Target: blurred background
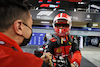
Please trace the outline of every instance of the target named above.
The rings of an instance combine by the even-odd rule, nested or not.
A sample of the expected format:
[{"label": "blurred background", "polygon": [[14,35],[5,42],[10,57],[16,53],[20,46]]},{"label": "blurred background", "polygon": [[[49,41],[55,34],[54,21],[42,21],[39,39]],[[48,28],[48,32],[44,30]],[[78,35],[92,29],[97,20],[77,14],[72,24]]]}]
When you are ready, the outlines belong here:
[{"label": "blurred background", "polygon": [[32,4],[32,9],[30,10],[33,21],[33,31],[31,40],[28,44],[27,46],[23,47],[21,47],[23,51],[33,53],[34,55],[34,51],[35,52],[37,48],[42,47],[45,43],[46,41],[43,39],[46,37],[48,41],[52,36],[52,34],[54,34],[53,26],[52,25],[53,19],[57,14],[62,13],[66,13],[71,17],[72,21],[72,27],[70,33],[72,35],[77,39],[77,43],[79,44],[79,47],[82,53],[83,59],[82,57],[82,62],[81,67],[100,67],[100,63],[99,65],[100,59],[100,47],[99,49],[100,45],[100,0],[29,0]]}]

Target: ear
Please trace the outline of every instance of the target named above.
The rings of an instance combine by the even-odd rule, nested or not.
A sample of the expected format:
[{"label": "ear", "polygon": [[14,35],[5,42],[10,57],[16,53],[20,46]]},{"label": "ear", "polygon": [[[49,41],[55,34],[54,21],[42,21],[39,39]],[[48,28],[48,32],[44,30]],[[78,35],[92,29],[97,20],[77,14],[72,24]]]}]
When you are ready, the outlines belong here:
[{"label": "ear", "polygon": [[21,35],[22,35],[22,27],[23,29],[22,24],[22,20],[16,20],[13,25],[14,29],[16,34]]}]

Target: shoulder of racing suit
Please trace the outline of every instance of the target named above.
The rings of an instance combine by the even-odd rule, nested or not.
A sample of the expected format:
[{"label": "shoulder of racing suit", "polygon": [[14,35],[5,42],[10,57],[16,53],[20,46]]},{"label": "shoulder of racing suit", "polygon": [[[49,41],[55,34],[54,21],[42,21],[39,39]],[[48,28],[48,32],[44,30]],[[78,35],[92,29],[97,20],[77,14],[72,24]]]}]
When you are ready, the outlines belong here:
[{"label": "shoulder of racing suit", "polygon": [[[61,40],[60,37],[54,34],[54,35],[51,36],[53,37],[49,40],[52,42],[57,42],[58,45],[61,44]],[[70,35],[66,36],[68,37],[68,41],[72,43],[74,40],[74,36]]]},{"label": "shoulder of racing suit", "polygon": [[[61,45],[61,38],[58,36],[54,34],[53,36],[52,34],[52,37],[48,42],[47,44],[51,46],[57,47],[61,46],[65,46],[63,45]],[[68,37],[67,35],[65,39],[68,38],[67,42],[68,40],[68,42],[67,46],[68,44],[73,45],[72,43],[74,42],[74,36],[68,35]]]},{"label": "shoulder of racing suit", "polygon": [[[59,40],[61,40],[59,36],[55,35],[51,35],[54,36],[49,40],[47,44],[47,48],[50,48],[46,50],[46,52],[51,51],[49,52],[53,53],[55,47],[56,48],[61,46],[61,41]],[[68,42],[72,47],[71,49],[73,49],[70,51],[75,52],[77,50],[79,50],[78,46],[74,41],[74,36],[70,35],[66,36],[68,37]],[[72,44],[70,44],[70,43],[71,43]]]}]

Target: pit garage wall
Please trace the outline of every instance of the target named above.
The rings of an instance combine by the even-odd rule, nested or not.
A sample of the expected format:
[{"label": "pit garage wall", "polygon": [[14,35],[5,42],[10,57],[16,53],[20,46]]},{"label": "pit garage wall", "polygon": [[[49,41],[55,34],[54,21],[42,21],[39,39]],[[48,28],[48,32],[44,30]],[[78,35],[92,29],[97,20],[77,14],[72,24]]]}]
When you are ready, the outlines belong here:
[{"label": "pit garage wall", "polygon": [[[90,23],[95,22],[96,22],[100,23],[100,13],[93,13],[79,12],[67,11],[63,13],[67,13],[72,19],[72,21],[77,22],[92,22]],[[38,14],[42,11],[50,11],[52,10],[36,10],[38,11],[34,10],[30,10],[31,16],[32,14],[32,19],[35,20],[53,20],[56,15],[60,13],[60,12],[56,10],[57,11],[51,11],[53,12],[51,14],[47,16],[46,14],[40,14],[40,15]]]},{"label": "pit garage wall", "polygon": [[[71,30],[70,33],[71,35],[75,35],[86,36],[100,36],[100,32],[92,31],[81,31],[75,30]],[[40,32],[44,33],[49,34],[54,34],[54,30],[52,29],[39,29],[33,28],[33,32],[36,33],[42,33]]]},{"label": "pit garage wall", "polygon": [[[100,13],[90,13],[78,12],[66,11],[65,13],[69,14],[69,15],[72,19],[72,21],[78,22],[82,23],[80,22],[88,22],[92,23],[95,22],[100,23]],[[88,30],[84,29],[84,31],[82,27],[82,29],[78,28],[77,29],[73,28],[70,32],[71,32],[71,35],[76,35],[89,36],[100,36],[100,29],[94,28],[96,29]],[[55,12],[54,10],[52,14],[48,16],[44,15],[38,15],[39,12],[43,10],[36,10],[38,11],[34,10],[30,10],[32,17],[33,20],[53,20],[54,16],[55,16],[59,13],[61,13],[56,10]],[[44,33],[43,32],[47,34],[48,33],[52,33],[50,34],[54,33],[53,29],[47,29],[43,28],[45,29],[39,28],[32,28],[34,29],[33,32],[35,32],[39,33],[37,32],[42,33],[40,32]]]}]

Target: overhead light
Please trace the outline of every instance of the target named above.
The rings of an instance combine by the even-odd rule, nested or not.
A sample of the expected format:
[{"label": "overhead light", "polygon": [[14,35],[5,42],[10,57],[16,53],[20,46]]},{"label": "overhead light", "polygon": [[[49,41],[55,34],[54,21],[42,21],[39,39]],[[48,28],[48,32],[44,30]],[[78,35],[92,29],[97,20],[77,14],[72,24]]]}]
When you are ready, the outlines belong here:
[{"label": "overhead light", "polygon": [[74,7],[74,12],[76,12],[77,11]]},{"label": "overhead light", "polygon": [[58,11],[65,11],[65,9],[58,9]]},{"label": "overhead light", "polygon": [[38,7],[35,9],[38,10],[40,8]]},{"label": "overhead light", "polygon": [[77,8],[77,10],[83,10],[83,8]]},{"label": "overhead light", "polygon": [[57,9],[55,8],[52,10],[55,11]]},{"label": "overhead light", "polygon": [[86,4],[86,2],[78,2],[78,4]]},{"label": "overhead light", "polygon": [[98,24],[93,24],[93,26],[98,26]]},{"label": "overhead light", "polygon": [[100,7],[96,5],[92,4],[94,5],[91,5],[91,7],[98,9],[100,9]]},{"label": "overhead light", "polygon": [[41,8],[43,9],[39,9],[42,10],[48,10],[45,8]]},{"label": "overhead light", "polygon": [[58,8],[59,6],[60,5],[56,5],[50,4],[49,7],[54,8]]},{"label": "overhead light", "polygon": [[40,16],[44,15],[48,16],[52,14],[54,12],[52,11],[41,11],[36,15],[40,15]]},{"label": "overhead light", "polygon": [[93,30],[91,29],[93,28],[88,28],[89,31]]},{"label": "overhead light", "polygon": [[51,23],[48,21],[41,21],[41,23]]},{"label": "overhead light", "polygon": [[86,9],[83,8],[77,8],[77,10],[80,10],[78,11],[83,10],[85,11]]},{"label": "overhead light", "polygon": [[46,28],[51,28],[48,26],[46,26]]}]

